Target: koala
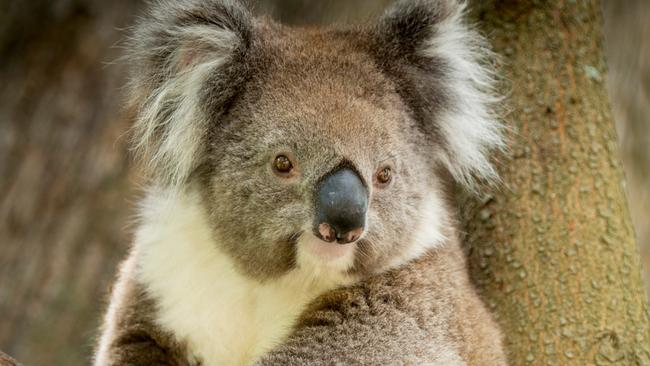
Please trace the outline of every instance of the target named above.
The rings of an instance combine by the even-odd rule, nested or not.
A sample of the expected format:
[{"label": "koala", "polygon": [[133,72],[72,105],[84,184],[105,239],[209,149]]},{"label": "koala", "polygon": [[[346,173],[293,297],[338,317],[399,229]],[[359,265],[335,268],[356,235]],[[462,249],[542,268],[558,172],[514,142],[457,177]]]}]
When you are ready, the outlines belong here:
[{"label": "koala", "polygon": [[327,365],[331,364],[506,365],[499,329],[471,285],[459,239],[452,190],[457,184],[471,191],[499,179],[490,161],[492,152],[504,146],[489,51],[483,38],[465,22],[465,2],[450,0],[406,0],[395,3],[380,18],[363,25],[295,28],[254,16],[246,4],[232,0],[157,0],[137,25],[130,40],[130,102],[138,113],[133,129],[133,148],[147,178],[132,249],[121,266],[111,297],[94,360],[94,365]]}]

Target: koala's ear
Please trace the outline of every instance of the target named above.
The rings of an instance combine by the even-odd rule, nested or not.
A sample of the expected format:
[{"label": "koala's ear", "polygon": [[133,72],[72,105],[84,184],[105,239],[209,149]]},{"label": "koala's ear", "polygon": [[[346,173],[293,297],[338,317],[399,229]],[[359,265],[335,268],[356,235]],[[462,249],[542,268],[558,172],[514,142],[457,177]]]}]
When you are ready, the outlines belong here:
[{"label": "koala's ear", "polygon": [[142,162],[146,172],[159,183],[165,185],[177,185],[183,183],[200,164],[205,154],[208,125],[215,122],[236,93],[238,86],[246,76],[245,60],[250,46],[253,29],[253,18],[248,9],[236,0],[159,0],[152,3],[149,12],[136,26],[128,46],[130,54],[127,58],[132,71],[130,80],[131,102],[139,113],[133,129],[134,150]]},{"label": "koala's ear", "polygon": [[431,152],[436,154],[437,161],[445,165],[455,179],[471,189],[476,181],[492,181],[499,178],[491,163],[490,151],[503,148],[502,126],[494,110],[500,100],[493,89],[495,79],[490,67],[494,65],[494,58],[483,38],[465,22],[465,2],[453,0],[404,0],[398,2],[386,12],[375,27],[373,51],[381,68],[394,79],[399,93],[412,110],[422,131],[430,138]]}]

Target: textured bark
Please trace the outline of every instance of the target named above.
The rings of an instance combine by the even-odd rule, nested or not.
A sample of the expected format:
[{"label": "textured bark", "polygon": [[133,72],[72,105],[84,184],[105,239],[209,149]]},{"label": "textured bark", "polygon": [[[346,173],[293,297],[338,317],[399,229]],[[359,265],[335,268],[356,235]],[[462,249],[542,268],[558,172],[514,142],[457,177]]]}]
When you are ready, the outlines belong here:
[{"label": "textured bark", "polygon": [[616,138],[605,87],[606,67],[603,59],[600,9],[597,1],[497,1],[482,4],[476,15],[490,35],[497,52],[505,58],[504,74],[509,81],[511,111],[507,116],[512,144],[500,167],[504,183],[500,192],[477,201],[467,198],[464,208],[472,275],[503,328],[512,365],[650,365],[650,321],[640,273],[640,264],[623,188],[623,176],[617,153]]}]

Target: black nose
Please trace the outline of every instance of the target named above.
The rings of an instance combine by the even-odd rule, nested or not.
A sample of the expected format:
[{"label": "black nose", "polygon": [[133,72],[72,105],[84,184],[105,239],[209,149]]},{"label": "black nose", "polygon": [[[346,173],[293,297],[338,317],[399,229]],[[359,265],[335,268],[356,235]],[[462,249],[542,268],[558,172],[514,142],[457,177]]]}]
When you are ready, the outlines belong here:
[{"label": "black nose", "polygon": [[360,177],[351,168],[339,168],[326,176],[320,183],[317,188],[315,205],[316,217],[314,231],[316,235],[324,241],[345,244],[357,240],[363,232],[368,204],[368,192]]}]

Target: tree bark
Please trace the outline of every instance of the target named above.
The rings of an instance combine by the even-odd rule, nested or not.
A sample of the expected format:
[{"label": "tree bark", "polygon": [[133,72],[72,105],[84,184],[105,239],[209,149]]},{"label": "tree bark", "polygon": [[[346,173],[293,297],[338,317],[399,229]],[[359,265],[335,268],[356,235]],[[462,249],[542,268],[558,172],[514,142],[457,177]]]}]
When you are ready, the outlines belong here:
[{"label": "tree bark", "polygon": [[640,264],[623,187],[623,176],[618,157],[614,125],[611,117],[605,85],[606,68],[603,57],[601,13],[598,1],[510,1],[485,2],[476,10],[476,14],[498,53],[505,59],[503,71],[508,83],[510,112],[507,117],[512,145],[500,165],[503,186],[498,193],[478,200],[465,197],[463,207],[472,276],[503,328],[511,365],[650,365],[650,329],[649,314],[640,273]]}]

